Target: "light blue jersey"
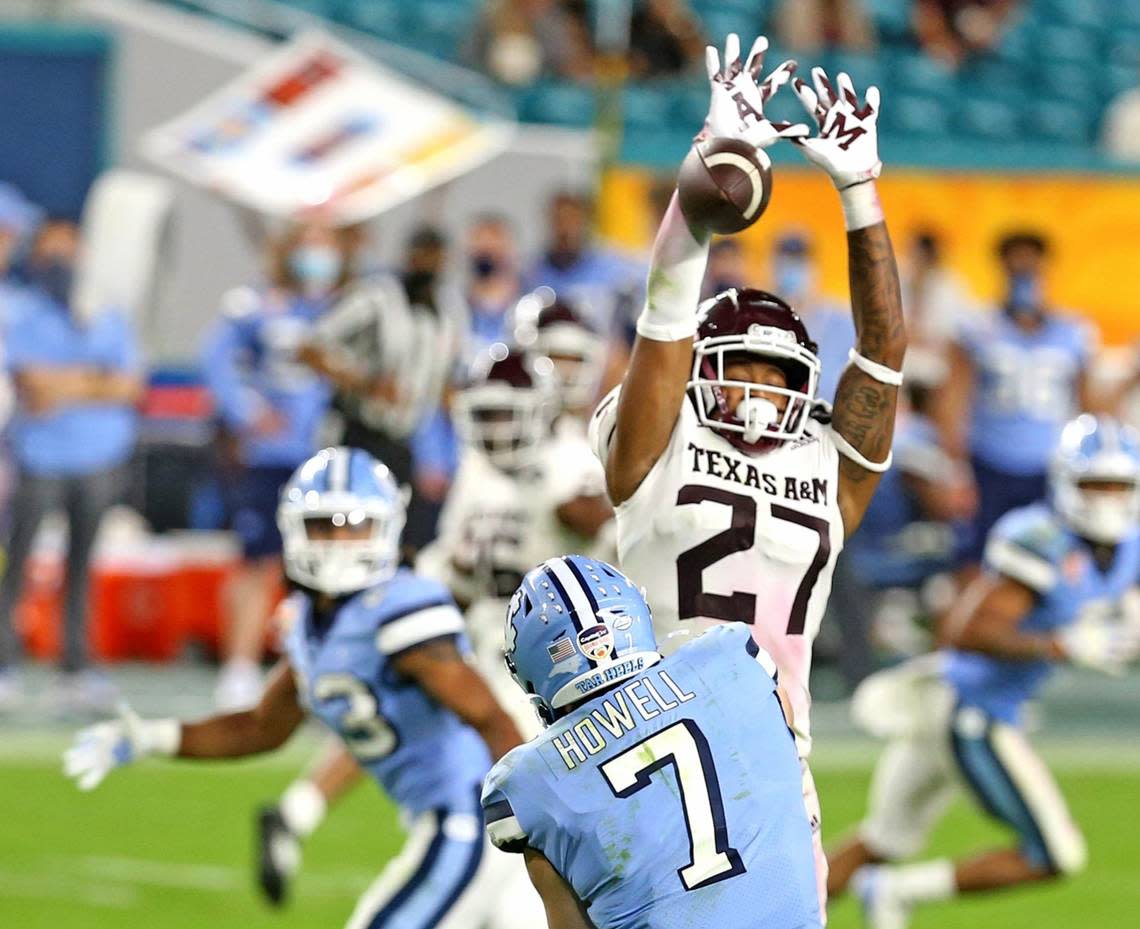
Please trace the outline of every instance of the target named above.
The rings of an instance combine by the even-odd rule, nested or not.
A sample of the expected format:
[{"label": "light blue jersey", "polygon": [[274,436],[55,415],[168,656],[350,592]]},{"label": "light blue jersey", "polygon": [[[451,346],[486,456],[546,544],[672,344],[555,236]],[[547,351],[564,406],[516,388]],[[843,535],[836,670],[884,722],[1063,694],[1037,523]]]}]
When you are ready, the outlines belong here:
[{"label": "light blue jersey", "polygon": [[[1047,633],[1074,623],[1086,609],[1100,609],[1118,602],[1140,579],[1140,533],[1134,530],[1117,546],[1111,566],[1103,573],[1094,561],[1089,545],[1064,526],[1050,507],[1040,504],[1012,511],[996,524],[988,539],[984,562],[988,570],[1010,577],[1037,592],[1037,605],[1021,620],[1020,629],[1030,632]],[[1054,666],[1048,661],[1008,661],[976,653],[950,650],[946,664],[946,675],[962,704],[979,707],[993,718],[1012,724],[1019,724],[1022,705],[1036,694]]]},{"label": "light blue jersey", "polygon": [[[298,348],[311,336],[313,324],[327,308],[327,303],[272,291],[261,292],[242,287],[226,296],[223,313],[206,337],[201,358],[204,376],[222,421],[240,437],[242,459],[246,465],[291,468],[300,464],[316,450],[319,429],[332,395],[329,385],[297,359]],[[258,434],[256,427],[260,414],[271,411],[280,419],[280,429],[269,434]]]},{"label": "light blue jersey", "polygon": [[462,619],[445,587],[402,569],[386,582],[346,599],[326,625],[317,622],[310,597],[297,593],[292,600],[299,612],[285,643],[305,706],[322,722],[341,737],[357,759],[397,804],[410,813],[475,806],[478,789],[491,764],[487,748],[478,734],[393,669],[392,659],[406,650],[443,637],[458,637],[461,651],[467,651]]},{"label": "light blue jersey", "polygon": [[598,929],[735,929],[820,927],[820,918],[810,828],[802,796],[801,773],[794,743],[776,698],[770,658],[755,646],[746,627],[734,624],[716,627],[670,656],[571,711],[534,740],[506,755],[489,775],[482,798],[490,835],[498,846],[519,852],[527,845],[541,852],[572,887]]},{"label": "light blue jersey", "polygon": [[1038,330],[1029,333],[1019,327],[1005,313],[997,312],[963,331],[959,341],[976,371],[976,389],[969,435],[974,456],[989,466],[1011,474],[1027,475],[1044,472],[1063,425],[1075,414],[1079,375],[1087,365],[1093,348],[1093,330],[1085,323],[1060,316],[1047,316]]}]

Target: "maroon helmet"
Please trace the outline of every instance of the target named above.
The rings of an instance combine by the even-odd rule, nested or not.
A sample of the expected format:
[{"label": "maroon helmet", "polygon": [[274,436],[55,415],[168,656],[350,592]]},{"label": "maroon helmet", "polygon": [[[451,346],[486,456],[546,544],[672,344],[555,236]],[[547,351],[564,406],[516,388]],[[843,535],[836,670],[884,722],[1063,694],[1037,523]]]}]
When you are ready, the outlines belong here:
[{"label": "maroon helmet", "polygon": [[453,416],[459,436],[471,446],[481,449],[496,465],[506,469],[517,468],[531,461],[538,446],[548,433],[554,415],[557,383],[550,358],[496,342],[474,361],[467,384],[454,397],[452,407]]},{"label": "maroon helmet", "polygon": [[583,316],[572,303],[560,297],[549,287],[542,287],[523,297],[516,308],[516,338],[519,343],[552,359],[561,386],[564,405],[571,408],[585,408],[595,399],[602,378],[606,354],[606,341]]},{"label": "maroon helmet", "polygon": [[[821,365],[816,353],[817,348],[800,317],[783,299],[759,289],[730,289],[704,302],[699,310],[699,323],[694,348],[693,369],[689,387],[701,423],[723,434],[726,439],[744,451],[758,452],[803,435],[816,399]],[[781,369],[786,383],[783,387],[725,378],[725,366],[743,356],[754,356]],[[729,409],[724,388],[742,388],[743,400],[733,409]]]}]

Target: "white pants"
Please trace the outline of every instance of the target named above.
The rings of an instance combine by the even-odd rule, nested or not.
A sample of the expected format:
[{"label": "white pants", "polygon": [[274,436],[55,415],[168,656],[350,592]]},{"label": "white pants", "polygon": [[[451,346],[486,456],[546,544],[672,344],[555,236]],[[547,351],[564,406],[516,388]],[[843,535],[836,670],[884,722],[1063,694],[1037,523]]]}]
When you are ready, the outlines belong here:
[{"label": "white pants", "polygon": [[426,812],[412,820],[404,847],[361,897],[345,929],[544,929],[546,922],[542,901],[530,883],[522,856],[497,851],[486,837],[480,812]]},{"label": "white pants", "polygon": [[804,801],[811,829],[813,850],[815,860],[820,919],[824,926],[827,922],[827,881],[829,870],[826,854],[822,843],[821,820],[821,808],[814,780],[806,759],[801,757],[802,788]]},{"label": "white pants", "polygon": [[1020,729],[990,717],[977,707],[954,707],[952,700],[928,702],[930,727],[914,729],[891,740],[877,762],[871,786],[868,815],[859,828],[860,837],[870,849],[888,860],[904,859],[919,853],[957,791],[964,787],[986,812],[1017,832],[1023,853],[1035,864],[1061,874],[1082,870],[1086,860],[1085,843],[1053,778]]}]

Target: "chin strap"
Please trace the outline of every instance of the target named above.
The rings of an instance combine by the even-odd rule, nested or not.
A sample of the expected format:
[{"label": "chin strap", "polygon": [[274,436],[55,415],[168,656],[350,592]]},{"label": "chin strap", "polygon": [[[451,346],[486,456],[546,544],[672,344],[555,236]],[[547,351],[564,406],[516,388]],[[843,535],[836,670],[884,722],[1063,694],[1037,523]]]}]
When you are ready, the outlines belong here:
[{"label": "chin strap", "polygon": [[886,472],[891,466],[893,459],[893,451],[888,453],[887,457],[883,462],[877,463],[871,461],[852,445],[830,425],[826,426],[833,442],[840,453],[861,467],[871,472],[880,473]]},{"label": "chin strap", "polygon": [[883,384],[898,387],[903,383],[903,373],[893,369],[867,358],[851,348],[848,354],[848,360],[864,373]]}]

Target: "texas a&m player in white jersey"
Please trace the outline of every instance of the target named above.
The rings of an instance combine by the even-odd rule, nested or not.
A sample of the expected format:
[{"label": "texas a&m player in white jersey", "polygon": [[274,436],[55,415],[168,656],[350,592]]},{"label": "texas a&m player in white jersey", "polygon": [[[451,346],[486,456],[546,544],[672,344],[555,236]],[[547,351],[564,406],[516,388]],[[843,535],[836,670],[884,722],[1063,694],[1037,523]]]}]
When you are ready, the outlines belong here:
[{"label": "texas a&m player in white jersey", "polygon": [[[851,297],[857,338],[830,414],[816,396],[820,365],[807,329],[782,299],[757,289],[729,290],[697,307],[710,236],[688,225],[675,195],[654,242],[646,305],[624,383],[601,403],[591,423],[592,446],[606,467],[607,487],[616,512],[620,564],[635,581],[645,584],[664,652],[715,622],[747,622],[755,640],[775,658],[794,709],[794,729],[802,758],[810,751],[808,678],[812,643],[826,605],[836,555],[860,521],[880,476],[888,465],[905,336],[896,266],[874,183],[880,169],[876,136],[878,93],[871,87],[862,106],[844,73],[833,86],[821,68],[813,71],[814,88],[798,81],[795,90],[817,124],[818,134],[809,138],[807,126],[774,125],[762,116],[764,103],[791,77],[796,65],[788,61],[757,85],[766,40],[758,39],[746,66],[740,63],[738,39],[730,36],[723,70],[714,49],[709,49],[712,104],[705,132],[762,147],[793,137],[808,159],[827,171],[837,186],[846,219]],[[805,800],[818,823],[818,801],[805,763]],[[827,867],[818,847],[821,883]]]},{"label": "texas a&m player in white jersey", "polygon": [[555,420],[564,402],[564,386],[550,357],[500,343],[492,346],[476,363],[471,380],[453,399],[453,416],[465,446],[458,471],[440,519],[438,538],[420,554],[416,569],[445,582],[466,612],[468,631],[474,643],[479,665],[525,734],[537,733],[537,720],[503,666],[503,618],[509,599],[532,564],[573,551],[603,558],[613,550],[612,509],[605,495],[605,477],[581,429],[555,429]]}]

